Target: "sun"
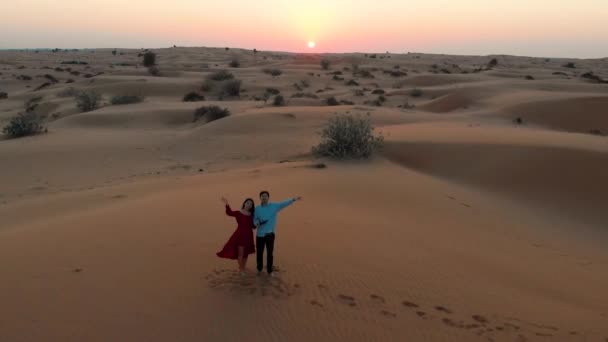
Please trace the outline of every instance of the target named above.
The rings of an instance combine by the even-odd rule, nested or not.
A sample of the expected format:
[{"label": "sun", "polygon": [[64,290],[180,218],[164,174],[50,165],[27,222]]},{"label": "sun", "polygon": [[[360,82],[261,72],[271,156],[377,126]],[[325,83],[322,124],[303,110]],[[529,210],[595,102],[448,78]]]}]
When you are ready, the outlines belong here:
[{"label": "sun", "polygon": [[313,49],[316,45],[314,41],[309,41],[308,43],[308,47],[312,49],[312,47]]}]

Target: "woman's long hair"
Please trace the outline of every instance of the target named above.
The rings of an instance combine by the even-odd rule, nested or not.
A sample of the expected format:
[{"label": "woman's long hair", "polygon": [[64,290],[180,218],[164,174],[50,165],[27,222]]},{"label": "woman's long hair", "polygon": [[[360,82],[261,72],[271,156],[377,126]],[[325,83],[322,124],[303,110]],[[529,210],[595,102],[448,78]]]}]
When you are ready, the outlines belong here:
[{"label": "woman's long hair", "polygon": [[252,206],[251,209],[251,216],[252,220],[253,220],[255,209],[255,203],[253,199],[249,198],[245,199],[242,205],[242,209],[244,209],[245,205],[248,202],[246,201],[251,201]]}]

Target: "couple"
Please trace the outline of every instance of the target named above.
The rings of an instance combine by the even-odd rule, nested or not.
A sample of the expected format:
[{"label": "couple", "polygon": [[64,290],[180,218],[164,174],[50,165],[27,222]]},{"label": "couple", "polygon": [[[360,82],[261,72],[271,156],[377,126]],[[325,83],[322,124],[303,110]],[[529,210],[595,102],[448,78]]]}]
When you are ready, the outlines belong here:
[{"label": "couple", "polygon": [[240,210],[234,212],[225,198],[221,198],[226,207],[226,215],[235,217],[238,225],[236,230],[232,235],[221,251],[217,253],[218,257],[238,260],[239,271],[241,275],[245,274],[246,264],[248,255],[256,252],[256,248],[253,241],[253,230],[257,230],[256,237],[257,255],[257,265],[258,275],[263,271],[263,258],[264,248],[267,248],[267,273],[272,276],[273,268],[273,253],[274,247],[276,218],[279,211],[301,199],[301,197],[297,197],[278,203],[269,203],[270,195],[268,191],[262,191],[259,196],[261,201],[261,205],[255,207],[254,201],[249,198],[245,200]]}]

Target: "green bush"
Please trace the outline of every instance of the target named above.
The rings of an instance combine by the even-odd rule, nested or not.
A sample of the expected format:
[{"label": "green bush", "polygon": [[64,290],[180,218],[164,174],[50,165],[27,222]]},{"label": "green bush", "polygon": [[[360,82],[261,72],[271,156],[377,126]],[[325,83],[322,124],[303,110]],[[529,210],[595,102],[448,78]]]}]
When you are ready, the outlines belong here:
[{"label": "green bush", "polygon": [[94,110],[98,108],[101,97],[99,94],[93,91],[83,91],[76,94],[77,107],[83,112],[86,112]]},{"label": "green bush", "polygon": [[129,95],[119,95],[111,98],[111,104],[114,105],[122,105],[138,103],[142,102],[145,99],[141,96]]},{"label": "green bush", "polygon": [[383,141],[383,136],[374,136],[374,130],[369,117],[349,115],[336,116],[331,118],[321,132],[321,136],[322,140],[319,145],[312,148],[312,154],[318,157],[327,157],[339,159],[362,159],[369,158],[374,152],[382,147]]},{"label": "green bush", "polygon": [[25,136],[34,135],[42,132],[44,128],[42,124],[42,120],[40,116],[33,112],[27,112],[23,113],[20,113],[16,116],[12,118],[9,122],[3,129],[3,133],[7,135],[10,138],[16,138]]},{"label": "green bush", "polygon": [[204,106],[195,110],[194,114],[194,118],[193,122],[203,119],[207,122],[209,122],[223,118],[228,116],[231,114],[229,110],[225,108],[223,109],[217,106]]},{"label": "green bush", "polygon": [[143,54],[143,65],[146,67],[150,67],[155,65],[156,63],[156,54],[152,52],[149,51]]}]

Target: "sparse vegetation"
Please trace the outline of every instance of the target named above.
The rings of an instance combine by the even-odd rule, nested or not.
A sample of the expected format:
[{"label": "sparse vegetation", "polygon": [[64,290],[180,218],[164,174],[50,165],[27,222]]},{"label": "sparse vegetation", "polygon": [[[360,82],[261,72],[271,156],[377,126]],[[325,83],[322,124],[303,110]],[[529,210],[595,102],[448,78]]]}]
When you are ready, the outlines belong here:
[{"label": "sparse vegetation", "polygon": [[202,95],[196,92],[191,92],[184,95],[183,100],[185,102],[189,102],[204,101],[205,99],[206,98]]},{"label": "sparse vegetation", "polygon": [[86,112],[94,110],[98,108],[101,97],[97,92],[93,91],[81,91],[76,94],[77,107],[83,112]]},{"label": "sparse vegetation", "polygon": [[[160,70],[155,66],[151,66],[149,67],[148,68],[148,72],[153,76],[160,76]],[[85,76],[86,78],[86,75]]]},{"label": "sparse vegetation", "polygon": [[292,95],[291,98],[305,98],[318,99],[318,97],[316,94],[299,92]]},{"label": "sparse vegetation", "polygon": [[274,69],[266,68],[262,70],[265,73],[275,77],[278,76],[280,76],[282,73],[283,72],[279,69]]},{"label": "sparse vegetation", "polygon": [[268,88],[267,87],[266,92],[273,95],[276,95],[280,93],[280,90],[279,90],[275,88]]},{"label": "sparse vegetation", "polygon": [[335,106],[339,105],[339,101],[333,96],[330,97],[326,99],[326,104],[329,106]]},{"label": "sparse vegetation", "polygon": [[0,99],[6,99],[8,98],[8,94],[5,92],[0,92]]},{"label": "sparse vegetation", "polygon": [[376,151],[382,147],[383,141],[383,136],[374,136],[374,130],[369,117],[349,115],[342,115],[331,118],[321,132],[321,136],[322,140],[319,145],[313,147],[312,152],[316,157],[326,157],[338,159],[364,159],[368,158]]},{"label": "sparse vegetation", "polygon": [[67,87],[69,88],[66,88],[57,93],[56,96],[61,98],[66,97],[73,97],[77,95],[79,91],[72,87]]},{"label": "sparse vegetation", "polygon": [[225,108],[223,109],[217,106],[205,106],[195,109],[193,122],[200,121],[198,120],[204,119],[206,123],[223,118],[228,116],[231,114],[229,110]]},{"label": "sparse vegetation", "polygon": [[372,91],[372,94],[385,94],[385,91],[382,89],[376,89]]},{"label": "sparse vegetation", "polygon": [[527,80],[534,80],[535,78],[534,77],[530,75],[526,75],[525,78]]},{"label": "sparse vegetation", "polygon": [[273,103],[274,106],[284,106],[285,104],[285,100],[283,96],[282,95],[278,95],[276,96],[275,97]]},{"label": "sparse vegetation", "polygon": [[331,63],[329,59],[323,58],[322,60],[321,58],[320,64],[323,70],[328,70],[330,67]]},{"label": "sparse vegetation", "polygon": [[498,60],[495,58],[492,59],[488,62],[487,67],[490,68],[494,67],[498,65]]},{"label": "sparse vegetation", "polygon": [[7,125],[3,127],[3,133],[10,138],[15,138],[33,135],[38,134],[44,131],[45,129],[42,124],[42,118],[34,112],[29,112],[25,111],[27,112],[17,114],[15,117],[11,118]]},{"label": "sparse vegetation", "polygon": [[354,80],[348,80],[350,81],[346,82],[346,85],[349,86],[359,86],[359,83]]},{"label": "sparse vegetation", "polygon": [[225,70],[221,70],[210,74],[207,78],[207,79],[215,81],[223,81],[227,80],[234,79],[234,75],[231,73]]},{"label": "sparse vegetation", "polygon": [[21,75],[16,78],[20,80],[28,81],[32,80],[32,77],[27,75]]},{"label": "sparse vegetation", "polygon": [[591,71],[585,73],[580,76],[582,78],[588,79],[595,82],[600,83],[608,83],[608,81],[601,78],[600,76],[596,75]]},{"label": "sparse vegetation", "polygon": [[576,68],[576,67],[575,63],[571,62],[567,62],[567,63],[563,65],[563,67],[568,68]]},{"label": "sparse vegetation", "polygon": [[239,68],[240,66],[240,62],[239,60],[235,58],[234,60],[233,58],[229,64],[230,67],[235,68]]},{"label": "sparse vegetation", "polygon": [[150,67],[156,65],[156,54],[150,51],[148,51],[143,54],[143,65],[146,67]]},{"label": "sparse vegetation", "polygon": [[88,62],[72,60],[73,61],[63,61],[59,64],[74,65],[88,65]]},{"label": "sparse vegetation", "polygon": [[415,88],[410,91],[410,96],[415,97],[421,97],[423,95],[423,91],[422,90],[418,88]]},{"label": "sparse vegetation", "polygon": [[138,103],[142,102],[145,98],[141,96],[131,95],[119,95],[111,98],[111,104],[114,105],[122,105]]},{"label": "sparse vegetation", "polygon": [[239,96],[241,91],[241,87],[242,81],[237,79],[232,79],[230,80],[224,81],[222,84],[220,96],[224,95],[233,96]]}]

